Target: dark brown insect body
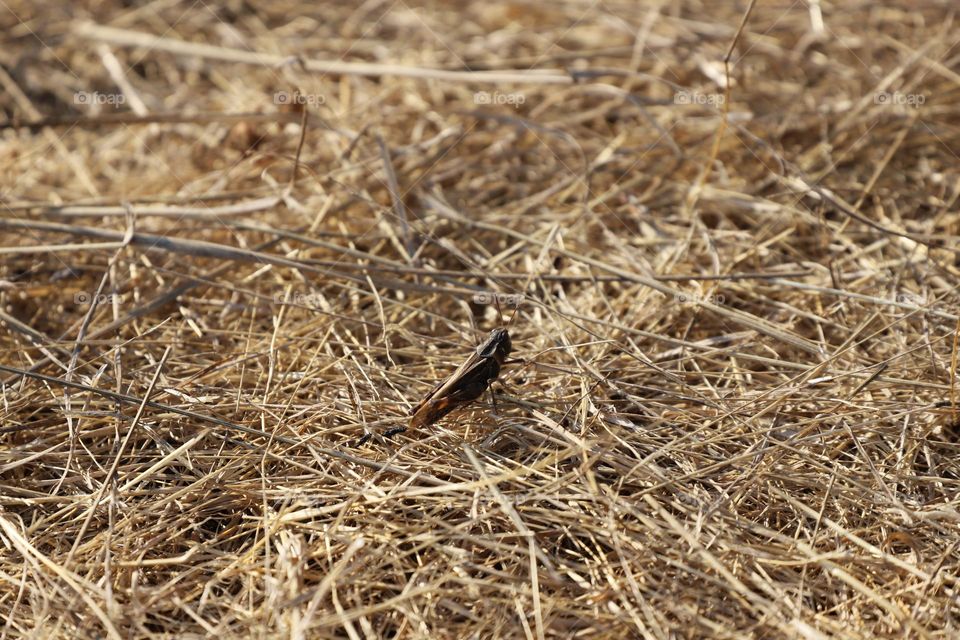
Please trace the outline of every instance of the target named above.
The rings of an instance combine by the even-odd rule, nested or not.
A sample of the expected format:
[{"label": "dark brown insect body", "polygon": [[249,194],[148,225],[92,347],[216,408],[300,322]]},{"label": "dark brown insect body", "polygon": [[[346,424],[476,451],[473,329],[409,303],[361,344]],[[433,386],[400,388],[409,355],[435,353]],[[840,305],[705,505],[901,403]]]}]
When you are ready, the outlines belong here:
[{"label": "dark brown insect body", "polygon": [[498,328],[491,331],[488,337],[452,375],[433,390],[412,410],[409,426],[412,429],[431,425],[454,410],[479,398],[488,387],[499,375],[502,366],[511,352],[512,346],[508,331],[504,328]]}]

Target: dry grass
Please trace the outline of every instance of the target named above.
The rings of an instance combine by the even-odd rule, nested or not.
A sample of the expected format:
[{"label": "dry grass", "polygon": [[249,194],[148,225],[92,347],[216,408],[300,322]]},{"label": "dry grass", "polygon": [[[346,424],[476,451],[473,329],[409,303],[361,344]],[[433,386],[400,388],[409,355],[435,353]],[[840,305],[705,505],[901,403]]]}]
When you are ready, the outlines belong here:
[{"label": "dry grass", "polygon": [[[957,637],[959,436],[953,411],[960,272],[960,63],[954,2],[760,2],[738,33],[748,7],[722,2],[415,3],[370,1],[348,9],[336,3],[102,3],[14,2],[1,8],[0,230],[0,413],[0,622],[3,637],[685,637]],[[505,369],[494,395],[424,431],[355,442],[405,423],[408,410],[494,326],[508,324],[520,362]],[[307,99],[305,111],[274,97],[295,90]],[[729,92],[722,61],[730,51]]]}]

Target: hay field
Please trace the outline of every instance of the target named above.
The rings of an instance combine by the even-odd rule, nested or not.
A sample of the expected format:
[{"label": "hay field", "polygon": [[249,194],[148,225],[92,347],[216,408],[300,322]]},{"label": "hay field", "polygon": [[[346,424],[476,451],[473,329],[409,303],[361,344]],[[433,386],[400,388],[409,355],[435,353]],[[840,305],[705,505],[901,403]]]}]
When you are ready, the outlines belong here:
[{"label": "hay field", "polygon": [[[960,29],[954,1],[568,2],[260,2],[77,2],[4,0],[0,16],[0,638],[954,638],[960,631],[960,461],[956,378],[960,305]],[[514,358],[481,398],[426,428],[384,436],[408,423],[410,410],[498,325],[510,330]]]}]

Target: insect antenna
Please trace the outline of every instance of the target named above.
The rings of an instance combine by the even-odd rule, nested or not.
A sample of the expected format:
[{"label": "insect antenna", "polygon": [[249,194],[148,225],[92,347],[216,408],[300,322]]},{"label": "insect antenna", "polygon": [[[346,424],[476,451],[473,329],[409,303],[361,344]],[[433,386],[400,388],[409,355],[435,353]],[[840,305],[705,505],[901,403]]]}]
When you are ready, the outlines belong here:
[{"label": "insect antenna", "polygon": [[543,244],[540,252],[527,278],[520,289],[515,295],[516,302],[510,319],[506,327],[507,329],[511,325],[518,315],[520,307],[526,299],[528,290],[534,279],[538,276],[542,266],[546,259],[550,248],[553,244],[560,230],[559,226],[554,226]]},{"label": "insect antenna", "polygon": [[493,299],[500,321],[499,325],[503,326],[504,322],[503,315],[500,304],[500,299],[499,295],[495,295]]}]

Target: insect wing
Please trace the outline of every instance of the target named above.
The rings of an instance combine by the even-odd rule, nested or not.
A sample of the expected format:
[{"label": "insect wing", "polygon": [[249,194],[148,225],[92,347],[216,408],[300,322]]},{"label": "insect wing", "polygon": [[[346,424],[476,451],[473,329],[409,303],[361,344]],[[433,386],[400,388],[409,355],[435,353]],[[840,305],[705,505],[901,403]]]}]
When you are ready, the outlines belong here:
[{"label": "insect wing", "polygon": [[468,375],[471,370],[482,364],[483,359],[473,352],[467,360],[458,367],[458,369],[445,380],[439,384],[429,393],[420,402],[410,413],[415,414],[426,404],[434,398],[440,398],[449,392],[454,385]]},{"label": "insect wing", "polygon": [[411,428],[415,428],[432,424],[440,419],[458,407],[468,404],[482,395],[489,385],[490,381],[496,378],[499,372],[499,365],[494,359],[482,359],[470,369],[459,377],[454,379],[455,383],[451,385],[445,384],[447,390],[440,394],[435,394],[421,402],[413,413],[410,424]]}]

